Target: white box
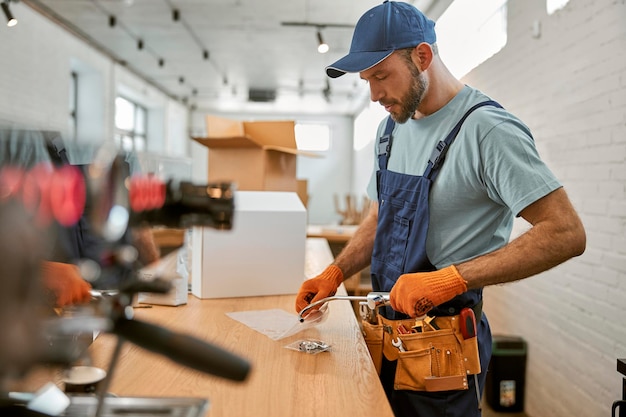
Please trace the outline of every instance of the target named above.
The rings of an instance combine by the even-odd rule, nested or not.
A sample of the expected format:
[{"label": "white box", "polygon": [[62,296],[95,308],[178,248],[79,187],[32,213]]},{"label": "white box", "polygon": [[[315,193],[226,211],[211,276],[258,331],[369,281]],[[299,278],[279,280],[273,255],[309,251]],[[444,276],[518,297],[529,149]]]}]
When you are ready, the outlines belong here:
[{"label": "white box", "polygon": [[306,211],[296,192],[252,191],[236,191],[235,196],[235,210],[232,230],[222,231],[206,228],[194,228],[192,238],[192,294],[199,298],[220,298],[288,294],[296,294],[304,279],[306,236]]}]

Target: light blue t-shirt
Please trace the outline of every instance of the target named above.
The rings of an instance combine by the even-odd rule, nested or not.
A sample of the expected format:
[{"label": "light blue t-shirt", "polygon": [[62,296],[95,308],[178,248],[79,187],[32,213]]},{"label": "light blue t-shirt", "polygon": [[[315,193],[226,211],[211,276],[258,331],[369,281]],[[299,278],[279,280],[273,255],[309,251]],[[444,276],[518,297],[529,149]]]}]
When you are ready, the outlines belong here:
[{"label": "light blue t-shirt", "polygon": [[[474,111],[465,121],[449,151],[431,190],[429,199],[430,217],[426,248],[429,259],[434,266],[439,269],[452,264],[456,264],[493,251],[505,245],[509,240],[514,218],[527,206],[562,186],[539,156],[529,129],[525,124],[505,110],[487,105]],[[465,86],[449,103],[433,114],[418,120],[411,119],[403,124],[396,124],[393,133],[393,142],[388,167],[391,171],[421,176],[425,170],[430,156],[438,141],[443,140],[470,107],[489,98],[478,90]],[[375,168],[368,186],[368,197],[377,201],[376,180],[378,161],[375,154]],[[386,119],[378,127],[377,138],[383,135]]]}]

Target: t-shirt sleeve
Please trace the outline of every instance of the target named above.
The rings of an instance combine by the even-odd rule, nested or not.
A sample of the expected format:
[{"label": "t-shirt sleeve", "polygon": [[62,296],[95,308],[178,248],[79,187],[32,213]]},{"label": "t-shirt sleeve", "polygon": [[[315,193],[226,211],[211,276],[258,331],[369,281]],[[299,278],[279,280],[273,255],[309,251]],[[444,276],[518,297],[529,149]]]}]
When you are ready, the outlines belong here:
[{"label": "t-shirt sleeve", "polygon": [[514,119],[501,122],[493,126],[481,141],[481,152],[484,169],[484,182],[490,198],[509,207],[512,213],[518,216],[523,209],[553,191],[561,187],[561,185],[549,168],[541,159],[536,148],[533,137],[527,127],[522,123]]}]

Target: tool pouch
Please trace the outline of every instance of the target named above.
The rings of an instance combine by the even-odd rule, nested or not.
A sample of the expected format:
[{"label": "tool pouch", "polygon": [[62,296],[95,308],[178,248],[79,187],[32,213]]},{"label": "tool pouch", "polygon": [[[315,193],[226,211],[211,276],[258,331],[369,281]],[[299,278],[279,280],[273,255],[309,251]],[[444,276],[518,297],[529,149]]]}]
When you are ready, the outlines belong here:
[{"label": "tool pouch", "polygon": [[365,320],[361,320],[364,338],[364,339],[377,372],[380,375],[382,363],[383,347],[383,328],[382,324],[373,324]]},{"label": "tool pouch", "polygon": [[[460,329],[458,315],[450,317],[436,317],[436,323],[440,330],[425,330],[421,333],[398,334],[397,327],[401,323],[408,329],[415,324],[415,320],[390,320],[380,317],[384,328],[384,352],[388,360],[397,360],[394,390],[435,391],[461,390],[468,389],[467,375],[477,374],[481,372],[477,341],[477,337],[464,340]],[[390,343],[397,338],[401,340],[406,351],[402,352]]]}]

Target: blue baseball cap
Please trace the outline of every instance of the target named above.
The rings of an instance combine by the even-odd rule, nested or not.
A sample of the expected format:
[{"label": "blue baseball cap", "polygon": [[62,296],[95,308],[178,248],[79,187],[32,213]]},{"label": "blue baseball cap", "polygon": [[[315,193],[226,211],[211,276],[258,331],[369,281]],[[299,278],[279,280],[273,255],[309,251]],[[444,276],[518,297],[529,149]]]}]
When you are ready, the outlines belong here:
[{"label": "blue baseball cap", "polygon": [[359,20],[355,28],[349,54],[327,67],[326,72],[329,77],[336,78],[347,73],[357,73],[369,69],[382,61],[396,50],[416,46],[423,42],[433,44],[437,41],[434,29],[435,22],[429,19],[416,8],[408,3],[389,1],[385,1],[380,5],[375,7],[366,12]]}]

